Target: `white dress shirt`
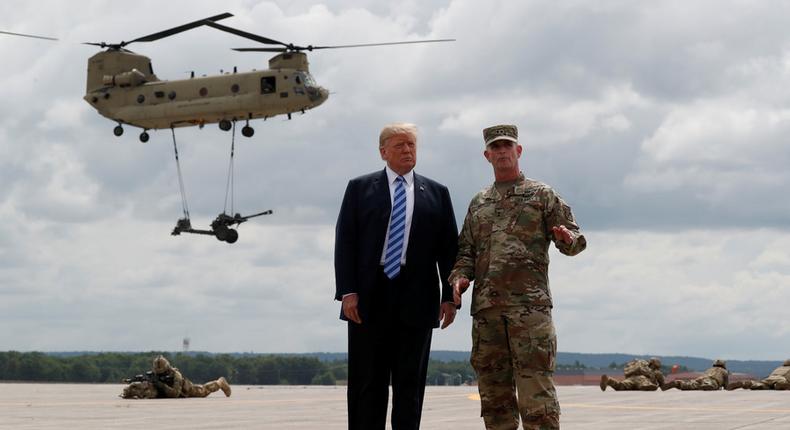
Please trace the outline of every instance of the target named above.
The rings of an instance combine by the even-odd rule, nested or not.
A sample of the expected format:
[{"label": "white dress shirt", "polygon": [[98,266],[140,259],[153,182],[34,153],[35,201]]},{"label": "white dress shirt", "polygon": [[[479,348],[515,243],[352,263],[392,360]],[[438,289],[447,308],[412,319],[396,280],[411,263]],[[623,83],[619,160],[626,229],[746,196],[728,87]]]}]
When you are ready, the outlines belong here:
[{"label": "white dress shirt", "polygon": [[[406,264],[406,254],[408,245],[410,229],[414,206],[414,174],[412,170],[401,176],[405,179],[406,204],[405,227],[403,245],[400,262],[401,266]],[[388,166],[385,169],[387,174],[390,196],[391,207],[394,200],[394,196],[396,184],[396,180],[399,175]],[[391,213],[389,222],[387,224],[384,245],[380,262],[383,265],[385,261],[386,252],[389,240],[389,228],[391,221]]]}]

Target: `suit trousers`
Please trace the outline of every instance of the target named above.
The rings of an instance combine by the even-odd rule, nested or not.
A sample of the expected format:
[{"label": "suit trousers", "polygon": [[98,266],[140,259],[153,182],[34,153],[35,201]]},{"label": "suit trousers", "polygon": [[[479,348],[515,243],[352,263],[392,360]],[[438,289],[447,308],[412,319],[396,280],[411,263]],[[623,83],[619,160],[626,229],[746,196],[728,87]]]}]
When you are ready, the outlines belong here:
[{"label": "suit trousers", "polygon": [[361,325],[348,321],[348,430],[385,430],[390,382],[393,389],[391,423],[393,430],[419,430],[424,395],[432,332],[432,327],[416,327],[399,320],[398,303],[409,297],[397,297],[402,280],[400,275],[392,280],[388,279],[381,268],[378,278],[375,305],[371,310],[372,321],[363,321]]}]

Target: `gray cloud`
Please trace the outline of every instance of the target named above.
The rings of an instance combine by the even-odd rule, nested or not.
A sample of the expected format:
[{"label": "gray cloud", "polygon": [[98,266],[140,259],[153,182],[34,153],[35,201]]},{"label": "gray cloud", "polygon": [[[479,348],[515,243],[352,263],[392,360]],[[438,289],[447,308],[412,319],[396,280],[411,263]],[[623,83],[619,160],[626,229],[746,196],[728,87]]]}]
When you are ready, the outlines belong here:
[{"label": "gray cloud", "polygon": [[[459,223],[473,194],[493,179],[482,153],[481,128],[499,122],[517,123],[525,151],[520,163],[528,176],[550,183],[564,196],[589,236],[591,248],[575,259],[556,258],[552,270],[562,350],[725,355],[735,358],[784,358],[772,345],[788,336],[772,306],[786,299],[788,204],[788,97],[786,6],[775,2],[586,2],[494,1],[484,6],[469,0],[430,2],[268,2],[233,0],[222,6],[237,15],[226,24],[290,43],[339,44],[456,37],[456,43],[310,52],[313,77],[332,91],[328,103],[304,115],[253,122],[256,137],[236,139],[234,211],[245,214],[272,208],[276,213],[241,225],[239,242],[232,247],[208,237],[168,236],[177,218],[182,216],[170,130],[155,131],[147,145],[137,141],[138,130],[130,128],[119,139],[112,135],[113,122],[99,116],[83,100],[86,59],[97,50],[78,42],[126,40],[220,12],[212,2],[144,2],[131,11],[100,0],[78,10],[66,2],[10,2],[0,21],[1,30],[57,36],[61,42],[0,38],[0,55],[7,60],[0,75],[0,214],[4,220],[0,228],[0,343],[16,349],[174,349],[187,334],[196,348],[220,351],[344,351],[345,333],[332,300],[333,225],[347,179],[383,167],[375,146],[380,126],[395,120],[413,121],[421,127],[418,171],[449,185]],[[160,79],[182,79],[193,69],[198,75],[266,67],[268,55],[230,52],[229,48],[255,44],[211,29],[199,29],[158,42],[129,45],[134,51],[149,56]],[[231,135],[211,126],[176,130],[193,225],[204,228],[223,209]],[[468,349],[469,315],[435,337],[435,348]],[[146,303],[135,329],[128,324],[129,303]],[[724,324],[703,330],[703,320]]]}]

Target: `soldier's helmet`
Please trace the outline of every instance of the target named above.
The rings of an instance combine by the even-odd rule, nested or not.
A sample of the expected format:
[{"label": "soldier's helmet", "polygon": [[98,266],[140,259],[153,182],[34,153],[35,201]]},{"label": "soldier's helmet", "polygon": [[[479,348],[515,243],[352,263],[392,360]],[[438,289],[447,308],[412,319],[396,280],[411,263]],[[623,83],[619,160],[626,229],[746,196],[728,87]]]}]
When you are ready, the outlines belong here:
[{"label": "soldier's helmet", "polygon": [[720,367],[726,369],[726,363],[724,360],[718,359],[714,361],[712,365],[714,367]]},{"label": "soldier's helmet", "polygon": [[167,372],[172,369],[171,365],[167,359],[161,355],[158,355],[153,361],[153,371],[157,374],[162,374]]},{"label": "soldier's helmet", "polygon": [[790,366],[790,359],[788,359],[783,362],[783,366]]},{"label": "soldier's helmet", "polygon": [[659,369],[661,368],[661,363],[660,359],[656,357],[652,357],[649,361],[650,368]]}]

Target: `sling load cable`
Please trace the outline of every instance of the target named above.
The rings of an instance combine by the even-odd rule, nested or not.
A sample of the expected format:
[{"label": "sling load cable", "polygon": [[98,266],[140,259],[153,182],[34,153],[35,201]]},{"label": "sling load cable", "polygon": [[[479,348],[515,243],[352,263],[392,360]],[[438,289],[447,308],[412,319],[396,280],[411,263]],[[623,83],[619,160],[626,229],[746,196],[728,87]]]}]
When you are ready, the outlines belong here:
[{"label": "sling load cable", "polygon": [[182,203],[182,209],[184,214],[185,220],[189,221],[189,212],[185,189],[179,158],[177,147],[176,139],[174,131],[174,127],[171,126],[175,158],[177,166],[178,179],[179,183],[180,192]]},{"label": "sling load cable", "polygon": [[235,187],[235,178],[234,163],[235,143],[236,121],[234,118],[232,125],[232,136],[230,156],[226,184],[226,192],[223,213],[227,214],[228,201],[228,197],[230,193],[230,213],[232,217],[234,213]]}]

